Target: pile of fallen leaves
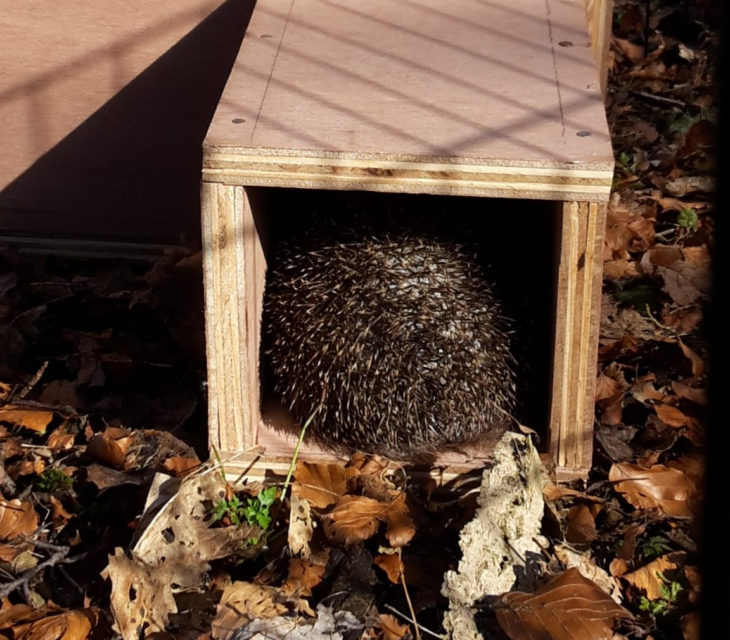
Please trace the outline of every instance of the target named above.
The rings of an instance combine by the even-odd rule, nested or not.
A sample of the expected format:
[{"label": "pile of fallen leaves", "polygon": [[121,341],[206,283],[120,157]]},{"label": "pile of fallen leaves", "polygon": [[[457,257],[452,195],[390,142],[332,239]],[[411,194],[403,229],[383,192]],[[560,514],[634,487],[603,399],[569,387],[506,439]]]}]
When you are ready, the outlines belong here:
[{"label": "pile of fallen leaves", "polygon": [[[281,478],[231,485],[218,465],[200,462],[206,456],[205,367],[200,256],[175,254],[157,263],[45,257],[0,251],[0,637],[19,639],[142,638],[410,638],[442,633],[444,575],[460,564],[459,534],[475,513],[478,474],[446,484],[410,477],[403,469],[378,458],[355,455],[348,465],[297,463],[290,486]],[[708,378],[704,309],[709,294],[717,112],[714,86],[716,35],[711,28],[713,3],[617,0],[607,103],[617,161],[614,195],[609,206],[596,416],[596,452],[589,480],[565,485],[545,483],[542,554],[529,562],[538,569],[538,584],[530,591],[492,594],[476,607],[479,626],[488,638],[576,640],[618,637],[694,640],[699,637],[697,543],[702,511],[703,454]]]}]

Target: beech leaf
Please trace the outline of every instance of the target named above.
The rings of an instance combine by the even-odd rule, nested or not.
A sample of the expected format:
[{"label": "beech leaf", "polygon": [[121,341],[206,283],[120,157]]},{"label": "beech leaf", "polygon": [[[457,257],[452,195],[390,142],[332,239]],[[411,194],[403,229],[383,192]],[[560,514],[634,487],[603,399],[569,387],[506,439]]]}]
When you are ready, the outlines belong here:
[{"label": "beech leaf", "polygon": [[314,507],[323,509],[333,504],[345,493],[346,485],[346,474],[343,466],[336,464],[321,464],[298,461],[294,477],[297,482],[292,486],[292,491],[308,501]]},{"label": "beech leaf", "polygon": [[379,527],[380,520],[388,509],[388,505],[367,497],[355,496],[343,496],[331,512],[323,517],[323,524],[324,532],[330,540],[339,544],[348,545],[366,540],[373,536]]},{"label": "beech leaf", "polygon": [[672,468],[659,464],[646,469],[629,463],[615,463],[609,471],[609,480],[616,483],[614,488],[625,497],[627,501],[635,507],[645,509],[658,508],[669,516],[680,517],[689,517],[693,515],[688,505],[688,500],[696,491],[695,485],[681,470]]},{"label": "beech leaf", "polygon": [[613,636],[612,629],[620,619],[632,619],[632,615],[595,584],[582,576],[576,568],[571,568],[554,578],[534,593],[513,592],[503,595],[495,609],[496,617],[503,631],[513,640],[610,640]]}]

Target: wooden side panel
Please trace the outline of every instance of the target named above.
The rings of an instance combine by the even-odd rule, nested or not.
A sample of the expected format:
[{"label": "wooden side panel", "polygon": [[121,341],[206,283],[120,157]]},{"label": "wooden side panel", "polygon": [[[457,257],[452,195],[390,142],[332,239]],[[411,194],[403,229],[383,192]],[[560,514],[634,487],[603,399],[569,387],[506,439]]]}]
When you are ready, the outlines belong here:
[{"label": "wooden side panel", "polygon": [[552,403],[550,424],[551,434],[550,441],[559,479],[585,477],[591,466],[594,403],[602,271],[602,250],[605,227],[606,204],[569,202],[562,205],[561,250],[558,271],[557,312],[556,316]]},{"label": "wooden side panel", "polygon": [[608,66],[608,58],[612,33],[613,0],[585,0],[587,21],[596,64],[598,70],[602,94],[605,96],[607,86]]},{"label": "wooden side panel", "polygon": [[258,299],[256,261],[262,257],[256,234],[248,198],[243,188],[208,183],[202,185],[202,228],[203,232],[206,328],[208,367],[209,435],[211,445],[224,455],[228,452],[243,452],[254,446],[259,413],[257,364],[259,335],[258,320],[260,305]]}]

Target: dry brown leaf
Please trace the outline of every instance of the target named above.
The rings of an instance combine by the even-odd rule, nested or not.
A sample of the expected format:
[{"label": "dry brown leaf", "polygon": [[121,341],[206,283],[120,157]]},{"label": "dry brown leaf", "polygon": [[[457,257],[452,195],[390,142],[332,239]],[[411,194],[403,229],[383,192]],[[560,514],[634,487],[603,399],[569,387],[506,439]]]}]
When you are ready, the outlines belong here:
[{"label": "dry brown leaf", "polygon": [[697,452],[694,452],[675,459],[668,462],[667,466],[680,471],[693,483],[695,487],[699,487],[703,486],[705,470],[705,459],[703,455]]},{"label": "dry brown leaf", "polygon": [[612,41],[631,62],[637,62],[643,59],[645,54],[645,49],[643,45],[633,43],[629,40],[622,38],[614,37]]},{"label": "dry brown leaf", "polygon": [[514,592],[503,595],[494,610],[501,628],[513,640],[609,640],[613,637],[612,627],[621,619],[633,619],[632,615],[625,609],[614,602],[612,598],[591,581],[583,577],[577,569],[571,568],[548,582],[545,586],[533,593]]},{"label": "dry brown leaf", "polygon": [[694,377],[704,374],[704,361],[690,348],[682,341],[680,339],[679,344],[684,355],[690,360],[692,367],[692,373]]},{"label": "dry brown leaf", "polygon": [[37,609],[28,605],[22,604],[11,604],[7,598],[2,599],[2,607],[0,610],[0,631],[17,625],[21,623],[26,623],[46,616],[46,608],[44,607]]},{"label": "dry brown leaf", "polygon": [[400,623],[395,617],[389,614],[379,614],[378,619],[380,629],[383,631],[383,640],[402,640],[410,630],[408,626]]},{"label": "dry brown leaf", "polygon": [[154,631],[164,632],[170,614],[178,611],[172,592],[170,572],[160,567],[154,568],[135,558],[128,558],[122,549],[117,547],[114,555],[109,555],[109,563],[102,575],[109,578],[112,584],[111,599],[111,609],[115,619],[115,628],[121,635],[124,640],[138,640],[142,633],[146,635]]},{"label": "dry brown leaf", "polygon": [[566,540],[571,543],[589,543],[596,539],[596,529],[594,516],[589,508],[583,504],[579,504],[570,508],[567,517],[567,521]]},{"label": "dry brown leaf", "polygon": [[54,417],[54,413],[51,411],[20,407],[9,404],[0,408],[0,422],[6,422],[14,426],[24,428],[39,433],[44,433]]},{"label": "dry brown leaf", "polygon": [[701,587],[702,580],[700,571],[697,567],[689,565],[684,567],[684,573],[690,588],[689,587],[688,599],[694,604],[698,604],[700,599]]},{"label": "dry brown leaf", "polygon": [[0,381],[0,401],[4,401],[8,399],[13,389],[13,385]]},{"label": "dry brown leaf", "polygon": [[692,517],[692,512],[688,505],[688,501],[695,492],[695,486],[682,471],[662,465],[655,465],[647,469],[628,463],[615,463],[609,471],[609,480],[616,483],[614,488],[625,497],[627,501],[635,507],[645,509],[658,508],[668,515],[676,517]]},{"label": "dry brown leaf", "polygon": [[384,518],[387,527],[386,532],[386,537],[390,545],[395,548],[402,547],[409,543],[415,534],[416,530],[415,524],[409,512],[406,502],[406,496],[405,492],[400,492],[393,500],[388,508]]},{"label": "dry brown leaf", "polygon": [[47,445],[53,452],[57,452],[71,449],[74,445],[75,436],[72,434],[67,432],[66,427],[63,425],[56,429],[48,436]]},{"label": "dry brown leaf", "polygon": [[212,623],[212,640],[226,640],[232,636],[236,629],[255,619],[271,619],[283,614],[287,611],[286,606],[275,601],[276,590],[241,581],[236,581],[226,588],[217,607],[216,615]]},{"label": "dry brown leaf", "polygon": [[674,329],[680,334],[685,335],[695,330],[701,322],[704,316],[702,309],[698,306],[692,306],[673,310],[666,310],[662,315],[662,323],[666,326]]},{"label": "dry brown leaf", "polygon": [[627,259],[630,252],[640,252],[647,251],[654,241],[654,221],[649,217],[645,217],[639,208],[630,208],[627,204],[622,203],[618,194],[614,194],[609,204],[605,240],[605,249],[604,258],[608,260],[613,259]]},{"label": "dry brown leaf", "polygon": [[16,640],[85,640],[91,631],[91,622],[85,614],[79,611],[69,611],[64,613],[50,616],[19,626],[14,629]]},{"label": "dry brown leaf", "polygon": [[618,259],[604,262],[604,277],[611,279],[633,278],[641,275],[637,268],[637,263],[635,260],[625,259]]},{"label": "dry brown leaf", "polygon": [[375,564],[383,570],[387,575],[390,581],[395,584],[399,583],[404,567],[401,559],[398,554],[379,554],[374,559]]},{"label": "dry brown leaf", "polygon": [[182,477],[200,467],[201,464],[200,459],[182,456],[173,456],[166,459],[162,466],[165,471],[176,477]]},{"label": "dry brown leaf", "polygon": [[682,427],[687,425],[689,420],[685,414],[677,408],[667,404],[658,404],[653,406],[658,418],[664,423],[673,427]]},{"label": "dry brown leaf", "polygon": [[53,525],[56,530],[60,530],[75,516],[66,510],[60,500],[56,496],[52,495],[49,498],[51,505],[51,514]]},{"label": "dry brown leaf", "polygon": [[292,493],[290,499],[290,512],[288,532],[288,543],[290,551],[293,555],[299,555],[305,558],[309,558],[311,554],[310,543],[314,528],[314,523],[312,519],[310,503],[295,493]]},{"label": "dry brown leaf", "polygon": [[619,558],[614,558],[611,562],[609,566],[609,571],[610,575],[615,577],[619,577],[623,575],[628,571],[628,565],[625,559]]},{"label": "dry brown leaf", "polygon": [[19,499],[5,500],[0,493],[0,541],[5,542],[15,539],[22,536],[30,536],[35,532],[38,526],[38,518],[31,501],[21,502]]},{"label": "dry brown leaf", "polygon": [[701,633],[701,617],[699,611],[692,611],[681,618],[680,623],[684,639],[685,640],[700,640],[702,636]]},{"label": "dry brown leaf", "polygon": [[297,482],[292,487],[292,491],[308,501],[314,507],[323,509],[337,502],[338,498],[344,494],[346,489],[346,477],[345,468],[339,464],[321,464],[298,461],[294,477]]},{"label": "dry brown leaf", "polygon": [[566,497],[574,497],[592,502],[601,503],[605,501],[602,498],[590,495],[584,492],[573,489],[563,485],[557,485],[554,484],[546,486],[543,490],[543,495],[546,501],[554,501]]},{"label": "dry brown leaf", "polygon": [[639,402],[645,402],[649,400],[654,401],[660,401],[664,398],[665,394],[655,388],[652,380],[647,380],[643,379],[637,381],[632,388],[631,391],[632,396]]},{"label": "dry brown leaf", "polygon": [[689,193],[698,192],[711,193],[715,191],[716,186],[714,177],[710,176],[682,176],[666,183],[664,187],[669,194],[676,197],[682,197]]},{"label": "dry brown leaf", "polygon": [[124,468],[126,460],[126,453],[134,438],[125,432],[124,436],[118,437],[114,437],[116,430],[107,429],[104,433],[95,434],[89,442],[87,446],[87,454],[93,458],[103,463],[119,468]]},{"label": "dry brown leaf", "polygon": [[389,505],[380,502],[371,498],[347,495],[340,498],[333,510],[322,518],[323,528],[325,533],[330,540],[338,544],[347,545],[366,540],[373,536],[379,527],[380,519],[384,517]]},{"label": "dry brown leaf", "polygon": [[648,564],[630,573],[623,574],[621,578],[637,589],[644,592],[646,596],[649,600],[655,600],[661,598],[662,594],[660,588],[664,583],[658,574],[664,574],[668,571],[678,568],[682,554],[673,553],[661,556],[655,559]]},{"label": "dry brown leaf", "polygon": [[597,377],[595,393],[595,401],[598,401],[614,397],[622,392],[622,388],[619,382],[601,372]]},{"label": "dry brown leaf", "polygon": [[288,598],[297,597],[295,598],[312,596],[312,588],[321,582],[326,567],[325,565],[313,564],[301,558],[291,558],[289,564],[289,570],[287,579],[281,588],[282,593]]},{"label": "dry brown leaf", "polygon": [[39,457],[35,457],[32,459],[19,460],[6,466],[6,470],[13,479],[16,479],[21,476],[32,475],[41,475],[46,467],[45,461]]},{"label": "dry brown leaf", "polygon": [[688,401],[701,406],[706,406],[708,401],[707,390],[700,388],[695,388],[685,384],[673,381],[671,384],[672,389],[677,396]]}]

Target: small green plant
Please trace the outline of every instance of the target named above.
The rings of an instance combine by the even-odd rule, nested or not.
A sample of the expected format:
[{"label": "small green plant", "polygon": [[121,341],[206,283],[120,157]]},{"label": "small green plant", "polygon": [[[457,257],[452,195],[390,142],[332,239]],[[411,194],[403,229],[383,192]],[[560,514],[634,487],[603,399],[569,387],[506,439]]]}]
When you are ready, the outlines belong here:
[{"label": "small green plant", "polygon": [[684,589],[679,582],[673,581],[666,578],[661,572],[657,572],[657,575],[662,582],[660,586],[660,591],[661,597],[657,599],[651,600],[644,596],[641,597],[639,604],[639,609],[647,612],[654,616],[666,614],[676,603],[679,595]]},{"label": "small green plant", "polygon": [[642,543],[640,550],[641,557],[647,560],[653,559],[665,553],[672,551],[672,549],[668,544],[668,540],[661,536],[653,536]]},{"label": "small green plant", "polygon": [[683,229],[690,230],[696,230],[698,226],[699,220],[698,216],[695,210],[685,206],[677,215],[677,225]]},{"label": "small green plant", "polygon": [[245,522],[250,525],[257,525],[263,529],[267,529],[271,523],[270,509],[276,498],[276,487],[272,486],[262,490],[256,497],[247,499],[244,504],[236,495],[227,500],[221,500],[214,506],[212,514],[214,523],[226,517],[230,520],[232,524],[238,526]]},{"label": "small green plant", "polygon": [[70,489],[73,485],[73,478],[57,468],[46,468],[34,482],[34,486],[38,491],[52,493],[61,492]]}]

